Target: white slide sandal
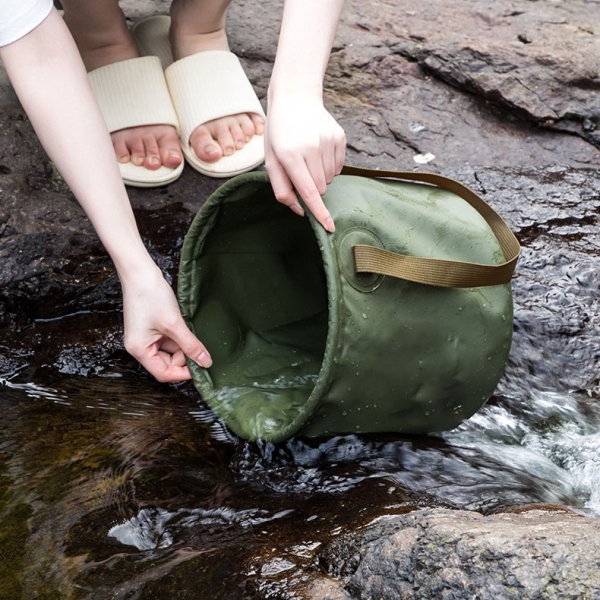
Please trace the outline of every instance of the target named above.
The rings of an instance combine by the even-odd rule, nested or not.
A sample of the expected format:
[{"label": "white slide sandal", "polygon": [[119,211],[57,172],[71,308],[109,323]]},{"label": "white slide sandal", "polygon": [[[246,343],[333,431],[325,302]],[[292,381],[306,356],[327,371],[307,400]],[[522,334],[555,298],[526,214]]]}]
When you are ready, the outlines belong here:
[{"label": "white slide sandal", "polygon": [[262,106],[237,57],[229,51],[205,51],[171,63],[172,59],[168,35],[171,19],[165,15],[144,19],[134,26],[133,30],[140,52],[160,57],[163,65],[170,95],[178,117],[181,129],[180,138],[184,155],[189,164],[201,173],[213,177],[229,177],[252,170],[264,161],[264,140],[262,135],[256,135],[241,149],[229,156],[224,156],[214,162],[201,161],[195,153],[189,142],[191,134],[199,125],[218,118],[243,113],[255,113],[264,117]]},{"label": "white slide sandal", "polygon": [[[91,71],[87,76],[108,128],[111,133],[122,129],[139,126],[164,124],[173,126],[179,132],[179,122],[166,83],[160,60],[152,55],[118,62]],[[162,166],[154,170],[128,163],[118,163],[125,184],[140,187],[158,187],[175,181],[181,174],[184,165],[183,161],[177,168]]]}]

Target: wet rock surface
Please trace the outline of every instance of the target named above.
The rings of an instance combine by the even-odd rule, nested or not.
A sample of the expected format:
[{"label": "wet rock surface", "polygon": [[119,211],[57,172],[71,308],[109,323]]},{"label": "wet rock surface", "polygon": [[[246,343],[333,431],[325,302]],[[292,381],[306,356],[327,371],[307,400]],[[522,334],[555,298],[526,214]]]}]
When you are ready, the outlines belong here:
[{"label": "wet rock surface", "polygon": [[[488,468],[485,481],[469,501],[454,493],[453,466],[417,481],[419,468],[450,459],[443,441],[400,444],[393,460],[401,466],[393,478],[401,500],[392,501],[376,484],[387,444],[340,443],[340,451],[318,449],[332,465],[320,481],[317,459],[254,461],[253,451],[216,448],[204,425],[187,422],[196,399],[191,388],[165,388],[149,381],[122,349],[120,284],[87,219],[45,155],[1,71],[0,96],[0,376],[42,368],[44,389],[23,387],[31,398],[51,397],[62,376],[72,377],[75,385],[91,385],[89,403],[94,408],[101,393],[121,400],[125,414],[135,414],[147,396],[155,395],[161,402],[132,434],[119,419],[110,424],[79,406],[73,440],[93,440],[88,448],[74,448],[34,470],[43,448],[61,447],[63,423],[74,418],[62,405],[41,416],[19,398],[19,419],[6,412],[4,438],[19,430],[20,443],[1,443],[0,470],[51,483],[33,499],[28,491],[20,504],[0,504],[5,514],[21,516],[19,535],[26,540],[22,519],[31,519],[36,535],[20,549],[31,567],[13,566],[32,577],[29,590],[64,591],[77,579],[82,598],[142,592],[192,597],[202,576],[217,597],[280,598],[509,598],[596,597],[600,588],[594,568],[600,528],[584,499],[573,507],[583,514],[548,509],[497,514],[502,507],[562,499],[561,492],[525,492],[518,487],[519,473],[505,484],[498,465]],[[326,102],[347,132],[349,164],[405,170],[417,168],[416,156],[436,155],[425,167],[456,178],[480,193],[504,216],[525,246],[514,281],[515,325],[513,352],[492,409],[529,400],[531,394],[578,393],[577,402],[597,402],[600,395],[600,137],[600,14],[593,0],[520,0],[447,2],[435,0],[419,11],[404,1],[347,1],[326,77]],[[129,189],[141,233],[162,270],[175,281],[180,246],[190,221],[209,194],[221,184],[186,168],[180,180],[164,189]],[[99,565],[124,547],[99,539],[91,549],[95,519],[116,502],[121,520],[143,515],[178,523],[194,516],[203,526],[183,535],[183,549],[146,571],[131,553],[111,559],[112,577]],[[276,46],[282,2],[236,1],[229,18],[231,48],[240,55],[263,102]],[[242,497],[247,491],[232,493],[234,479],[243,482],[258,506],[266,488],[268,518],[290,508],[281,498],[288,493],[303,520],[298,532],[297,517],[281,529],[243,525],[244,535],[217,540],[214,532],[246,521],[243,510],[229,520],[181,510],[206,496],[208,509]],[[168,10],[169,3],[128,0],[121,4],[132,18]],[[87,489],[56,498],[65,472],[80,476]],[[117,440],[127,464],[111,470],[115,456],[99,456],[104,439]],[[199,455],[210,471],[185,479],[187,488],[169,483],[176,473],[188,473]],[[331,505],[317,522],[317,494],[328,485]],[[36,561],[43,559],[50,573],[55,563],[64,566],[59,578],[45,578]],[[162,458],[150,475],[137,476],[157,454]],[[163,432],[164,405],[172,402],[171,425]],[[167,515],[140,511],[157,505],[172,511]],[[217,465],[228,471],[223,483],[212,470]],[[88,433],[107,428],[101,444]],[[502,480],[507,495],[491,484]],[[52,502],[64,516],[50,515]],[[589,441],[597,427],[581,434]],[[122,391],[113,383],[125,377]]]},{"label": "wet rock surface", "polygon": [[[391,1],[378,3],[351,2],[349,14],[340,31],[340,44],[333,56],[328,81],[333,100],[341,103],[343,118],[357,130],[349,146],[365,163],[375,156],[379,167],[383,158],[388,165],[411,164],[414,155],[431,153],[437,157],[431,164],[439,167],[469,164],[522,165],[556,162],[574,165],[598,165],[598,142],[600,50],[598,10],[595,2],[530,1],[490,3],[473,0],[456,4],[435,0],[422,7]],[[579,137],[549,135],[551,131],[569,132]]]},{"label": "wet rock surface", "polygon": [[600,545],[600,525],[598,521],[591,523],[578,515],[537,510],[483,516],[474,512],[427,509],[379,521],[358,534],[345,535],[333,541],[319,556],[320,563],[330,574],[342,579],[352,598],[405,599],[415,598],[422,599],[437,598],[458,599],[474,597],[483,599],[595,598],[600,590],[600,582],[594,557]]}]

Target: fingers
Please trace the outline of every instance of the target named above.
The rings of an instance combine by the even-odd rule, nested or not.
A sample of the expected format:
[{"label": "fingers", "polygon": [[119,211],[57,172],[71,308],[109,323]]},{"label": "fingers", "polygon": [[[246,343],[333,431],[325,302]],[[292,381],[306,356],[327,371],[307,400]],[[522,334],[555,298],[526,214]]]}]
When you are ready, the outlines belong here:
[{"label": "fingers", "polygon": [[141,343],[128,340],[126,334],[126,349],[133,356],[160,382],[174,382],[190,379],[191,374],[187,366],[185,357],[189,356],[192,360],[204,368],[212,366],[212,359],[205,347],[187,327],[182,318],[178,317],[171,322],[165,323],[159,329],[159,336],[148,343]]},{"label": "fingers", "polygon": [[212,360],[209,353],[205,347],[188,328],[181,317],[171,324],[165,326],[164,335],[179,349],[187,356],[202,367],[207,368],[212,365]]},{"label": "fingers", "polygon": [[321,197],[326,191],[327,179],[322,165],[315,159],[310,166],[302,159],[288,161],[287,165],[282,165],[276,158],[272,157],[270,163],[266,163],[276,199],[280,202],[288,206],[298,214],[302,214],[304,212],[298,202],[294,189],[295,188],[311,212],[320,224],[329,232],[335,231],[335,226],[329,212],[325,206]]},{"label": "fingers", "polygon": [[154,376],[159,382],[168,383],[190,380],[191,376],[189,369],[186,365],[180,365],[174,364],[170,361],[166,361],[163,353],[158,352],[145,356],[137,357],[139,361],[153,377]]},{"label": "fingers", "polygon": [[[284,104],[280,115],[277,109],[280,105],[271,111],[267,120],[265,144],[266,148],[266,165],[276,199],[298,214],[304,214],[296,196],[298,194],[319,223],[329,232],[336,230],[332,218],[322,199],[328,186],[342,169],[344,162],[346,140],[344,131],[324,108],[321,103],[317,105],[302,102],[293,106],[294,111]],[[292,111],[296,116],[302,115],[294,121],[291,115]]]},{"label": "fingers", "polygon": [[287,206],[297,214],[304,217],[304,211],[299,203],[292,183],[286,172],[275,157],[267,157],[266,166],[274,193],[276,200],[281,203]]}]

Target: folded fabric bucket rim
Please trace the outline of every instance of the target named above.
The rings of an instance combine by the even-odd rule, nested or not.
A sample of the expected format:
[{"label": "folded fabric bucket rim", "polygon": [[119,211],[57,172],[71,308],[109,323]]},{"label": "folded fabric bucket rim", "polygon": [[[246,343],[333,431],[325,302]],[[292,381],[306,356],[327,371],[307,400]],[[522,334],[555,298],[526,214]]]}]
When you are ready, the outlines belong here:
[{"label": "folded fabric bucket rim", "polygon": [[[185,320],[195,333],[199,334],[194,323],[194,317],[197,307],[195,294],[191,291],[197,284],[197,272],[196,261],[203,251],[206,239],[210,234],[223,204],[224,200],[235,198],[236,192],[241,191],[246,197],[253,185],[271,187],[267,173],[258,171],[244,174],[233,178],[218,188],[206,201],[191,224],[182,248],[178,286],[178,300]],[[327,288],[327,334],[323,350],[323,359],[313,388],[293,420],[275,432],[268,433],[264,432],[261,438],[273,442],[287,439],[296,433],[313,413],[321,398],[325,393],[330,380],[330,373],[333,366],[332,354],[338,338],[339,304],[336,300],[339,296],[339,280],[335,272],[335,262],[332,249],[327,242],[327,233],[311,215],[310,226],[322,256],[322,262]],[[222,410],[222,402],[214,396],[215,387],[209,371],[188,358],[188,363],[195,385],[208,405],[221,417],[236,434],[246,437],[230,420],[230,413]],[[285,207],[277,203],[274,198],[270,198],[275,209],[291,219],[300,219]],[[304,226],[308,227],[309,220],[303,218]]]}]

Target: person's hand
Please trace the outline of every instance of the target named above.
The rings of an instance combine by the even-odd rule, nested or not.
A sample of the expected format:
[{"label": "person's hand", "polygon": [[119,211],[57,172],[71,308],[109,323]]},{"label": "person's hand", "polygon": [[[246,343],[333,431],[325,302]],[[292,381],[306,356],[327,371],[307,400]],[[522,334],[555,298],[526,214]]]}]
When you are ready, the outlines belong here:
[{"label": "person's hand", "polygon": [[341,170],[344,162],[346,140],[344,131],[325,108],[319,99],[309,98],[284,98],[270,103],[267,118],[265,133],[265,163],[276,199],[300,215],[305,214],[293,190],[296,189],[309,210],[327,231],[333,232],[335,228],[332,218],[321,197],[325,192],[327,186]]},{"label": "person's hand", "polygon": [[212,364],[211,357],[204,346],[187,327],[181,315],[174,293],[157,268],[152,274],[138,278],[134,281],[123,281],[125,348],[133,356],[160,382],[175,382],[190,379],[191,375],[185,359],[186,355],[201,366],[207,368]]}]

